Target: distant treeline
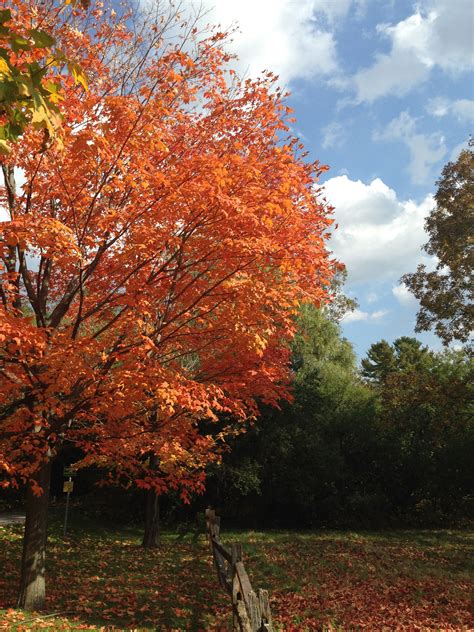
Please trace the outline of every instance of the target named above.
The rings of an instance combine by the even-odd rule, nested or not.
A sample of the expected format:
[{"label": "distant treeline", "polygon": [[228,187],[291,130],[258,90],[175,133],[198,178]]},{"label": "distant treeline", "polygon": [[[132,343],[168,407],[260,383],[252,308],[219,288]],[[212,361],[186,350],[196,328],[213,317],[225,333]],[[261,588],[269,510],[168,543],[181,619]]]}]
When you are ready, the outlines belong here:
[{"label": "distant treeline", "polygon": [[[413,338],[403,337],[390,344],[384,341],[374,344],[358,369],[351,344],[341,336],[339,325],[320,311],[308,306],[301,313],[292,355],[294,375],[293,402],[282,402],[280,410],[262,405],[260,418],[244,434],[237,434],[223,454],[221,463],[209,466],[205,494],[194,498],[190,505],[183,505],[178,496],[168,495],[161,499],[161,517],[170,523],[189,522],[208,505],[214,506],[225,519],[226,525],[245,527],[365,527],[460,524],[473,517],[474,500],[472,458],[474,453],[473,394],[473,361],[467,349],[434,353]],[[73,497],[83,515],[137,521],[143,519],[143,491],[95,487],[101,473],[94,469],[78,472]],[[53,467],[52,500],[62,498],[63,464],[72,462],[81,455],[64,452]]]},{"label": "distant treeline", "polygon": [[423,525],[455,524],[472,517],[474,502],[472,457],[474,452],[473,395],[473,362],[467,350],[433,353],[414,338],[401,337],[391,345],[384,341],[372,345],[358,372],[350,343],[341,338],[338,325],[309,307],[300,317],[300,332],[294,346],[293,357],[295,373],[294,402],[283,404],[280,411],[264,409],[260,421],[244,435],[239,436],[220,466],[213,466],[208,481],[206,500],[226,515],[226,524],[231,520],[242,526],[288,527]]}]

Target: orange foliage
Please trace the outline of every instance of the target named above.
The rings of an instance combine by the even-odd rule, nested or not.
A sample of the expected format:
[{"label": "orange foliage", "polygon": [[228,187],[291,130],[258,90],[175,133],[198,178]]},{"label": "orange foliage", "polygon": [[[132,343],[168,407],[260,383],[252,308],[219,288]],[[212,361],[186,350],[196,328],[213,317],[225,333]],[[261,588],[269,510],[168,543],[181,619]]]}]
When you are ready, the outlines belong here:
[{"label": "orange foliage", "polygon": [[[194,488],[202,479],[193,475],[216,451],[224,436],[201,432],[199,420],[216,420],[218,415],[243,420],[256,413],[256,399],[275,404],[285,394],[288,381],[288,342],[293,334],[293,317],[300,302],[324,302],[335,263],[328,256],[324,236],[329,224],[328,209],[316,200],[315,184],[323,166],[307,163],[297,140],[288,135],[284,97],[269,74],[257,81],[240,80],[228,68],[222,33],[203,37],[191,23],[180,24],[187,45],[167,43],[165,28],[177,29],[179,17],[156,16],[133,35],[127,28],[131,15],[120,17],[97,6],[85,16],[78,11],[73,23],[54,22],[41,4],[14,2],[12,9],[19,23],[43,21],[51,29],[68,58],[75,58],[90,80],[87,93],[66,75],[62,103],[64,149],[43,146],[40,132],[30,129],[7,159],[0,205],[9,208],[11,219],[0,224],[0,465],[8,480],[29,480],[41,462],[58,452],[65,440],[83,449],[83,464],[97,463],[113,467],[142,486]],[[160,472],[144,472],[145,456],[153,452],[159,457]],[[16,190],[9,175],[13,167],[23,170],[26,182]]]}]

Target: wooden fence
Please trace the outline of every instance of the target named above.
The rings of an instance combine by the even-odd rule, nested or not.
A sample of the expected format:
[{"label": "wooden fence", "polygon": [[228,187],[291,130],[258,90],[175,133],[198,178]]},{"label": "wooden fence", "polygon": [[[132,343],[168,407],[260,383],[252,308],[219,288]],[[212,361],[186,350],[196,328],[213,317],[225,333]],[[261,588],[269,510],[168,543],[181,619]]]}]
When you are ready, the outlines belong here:
[{"label": "wooden fence", "polygon": [[206,514],[207,534],[208,532],[210,546],[220,585],[231,596],[233,613],[233,630],[240,632],[274,632],[270,610],[268,591],[259,589],[255,592],[252,588],[242,560],[242,546],[236,542],[232,544],[230,550],[224,546],[220,540],[220,517],[211,509],[207,509]]}]

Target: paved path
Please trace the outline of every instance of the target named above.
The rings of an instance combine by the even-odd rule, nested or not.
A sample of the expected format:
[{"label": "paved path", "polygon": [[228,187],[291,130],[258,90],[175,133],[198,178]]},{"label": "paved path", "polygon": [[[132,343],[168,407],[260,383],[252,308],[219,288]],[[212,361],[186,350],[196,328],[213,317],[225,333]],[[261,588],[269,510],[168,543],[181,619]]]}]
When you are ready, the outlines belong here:
[{"label": "paved path", "polygon": [[0,526],[4,525],[15,524],[23,524],[25,520],[25,516],[23,514],[15,513],[8,513],[0,513]]}]

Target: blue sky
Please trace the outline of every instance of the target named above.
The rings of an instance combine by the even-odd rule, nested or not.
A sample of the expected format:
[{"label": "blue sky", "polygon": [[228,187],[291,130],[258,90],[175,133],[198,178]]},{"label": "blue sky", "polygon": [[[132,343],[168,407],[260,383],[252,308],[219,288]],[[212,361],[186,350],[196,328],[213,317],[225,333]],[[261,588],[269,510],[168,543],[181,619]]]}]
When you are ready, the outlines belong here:
[{"label": "blue sky", "polygon": [[[238,71],[253,77],[268,69],[278,74],[280,83],[292,92],[289,101],[298,119],[293,131],[305,144],[311,158],[331,167],[324,179],[327,199],[334,205],[337,226],[330,245],[337,257],[348,266],[347,294],[356,298],[360,306],[342,322],[343,331],[361,358],[371,344],[385,337],[389,342],[402,335],[413,335],[418,303],[399,281],[402,274],[413,271],[421,261],[431,268],[437,263],[420,249],[427,240],[423,224],[432,207],[435,184],[445,163],[456,158],[474,130],[473,34],[474,4],[470,0],[345,0],[182,0],[181,7],[204,11],[203,22],[221,25],[223,29],[239,26],[229,46],[239,56]],[[434,334],[426,333],[417,337],[436,350],[442,346]]]},{"label": "blue sky", "polygon": [[[436,181],[444,164],[455,158],[474,130],[473,57],[474,4],[469,0],[319,0],[206,0],[209,21],[220,23],[224,28],[236,23],[241,27],[231,44],[240,57],[239,69],[253,76],[266,69],[275,71],[292,94],[288,102],[295,109],[295,132],[304,142],[312,158],[330,165],[330,171],[324,179],[327,199],[336,207],[335,216],[339,226],[331,243],[335,253],[348,267],[347,293],[357,298],[360,307],[342,323],[344,335],[353,343],[359,356],[363,356],[370,344],[384,337],[390,341],[401,335],[414,335],[417,302],[398,281],[403,273],[413,271],[421,261],[432,267],[435,262],[422,253],[421,247],[427,240],[423,222],[432,207]],[[436,350],[441,347],[439,340],[430,333],[417,336]]]}]

